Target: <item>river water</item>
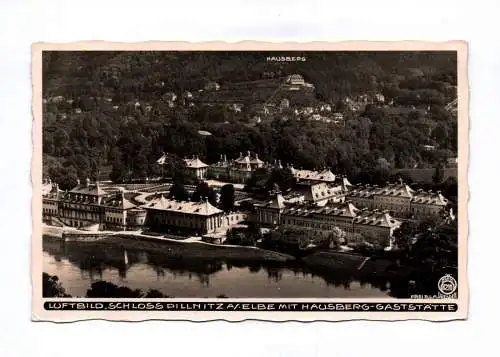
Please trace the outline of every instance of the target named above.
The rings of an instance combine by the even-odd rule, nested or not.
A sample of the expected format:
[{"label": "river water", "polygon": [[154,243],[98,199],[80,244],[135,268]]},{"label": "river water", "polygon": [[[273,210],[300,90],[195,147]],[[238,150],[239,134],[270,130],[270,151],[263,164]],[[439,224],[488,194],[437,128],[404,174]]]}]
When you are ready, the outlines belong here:
[{"label": "river water", "polygon": [[93,282],[103,280],[117,285],[145,291],[156,289],[169,296],[179,298],[213,298],[222,295],[232,298],[328,298],[385,297],[389,294],[383,281],[359,282],[347,274],[308,267],[298,262],[277,262],[232,260],[228,261],[217,259],[174,259],[166,253],[157,250],[124,248],[123,245],[103,248],[99,243],[64,243],[53,238],[43,237],[43,271],[49,274],[58,276],[67,293],[74,297],[84,297]]}]

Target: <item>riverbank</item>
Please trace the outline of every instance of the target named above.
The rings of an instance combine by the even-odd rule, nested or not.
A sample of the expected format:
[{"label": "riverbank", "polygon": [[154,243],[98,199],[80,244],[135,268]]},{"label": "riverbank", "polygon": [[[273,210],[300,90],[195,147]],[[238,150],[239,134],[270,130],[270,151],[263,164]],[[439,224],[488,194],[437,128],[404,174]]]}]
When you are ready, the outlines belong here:
[{"label": "riverbank", "polygon": [[[316,251],[301,257],[296,257],[292,255],[267,249],[250,246],[215,244],[204,242],[198,237],[191,237],[183,239],[179,237],[172,238],[138,231],[111,231],[89,232],[83,231],[73,228],[45,226],[43,230],[44,235],[61,241],[65,232],[74,234],[76,239],[65,243],[74,245],[97,244],[105,249],[106,246],[113,247],[119,246],[124,249],[135,250],[151,250],[166,254],[172,259],[241,260],[279,262],[296,261],[316,269],[327,269],[333,271],[348,271],[356,275],[385,277],[394,276],[406,276],[413,270],[409,267],[396,267],[395,262],[388,258],[371,258],[355,252],[335,251]],[[77,238],[80,233],[82,236],[99,234],[101,237],[97,240],[86,242]]]},{"label": "riverbank", "polygon": [[[123,232],[105,231],[100,231],[100,240],[94,240],[90,243],[101,245],[118,245],[128,249],[152,249],[168,253],[169,256],[180,259],[198,258],[199,259],[231,259],[254,260],[261,260],[281,262],[296,260],[293,256],[286,254],[254,247],[231,245],[220,245],[203,242],[197,237],[192,237],[181,240],[169,238],[163,236],[151,235],[138,231],[134,232],[127,231]],[[70,232],[78,236],[80,234],[83,236],[90,234],[95,236],[96,232],[90,232],[80,231],[76,229],[70,229],[59,227],[43,226],[43,235],[54,239],[63,240],[63,233]],[[77,239],[67,243],[86,244],[86,242]]]},{"label": "riverbank", "polygon": [[402,278],[407,277],[416,270],[409,266],[399,266],[395,260],[387,258],[371,258],[358,253],[350,252],[320,251],[311,254],[301,259],[307,266],[318,268],[324,268],[334,270],[342,270],[351,272],[357,276],[366,276],[392,278]]}]

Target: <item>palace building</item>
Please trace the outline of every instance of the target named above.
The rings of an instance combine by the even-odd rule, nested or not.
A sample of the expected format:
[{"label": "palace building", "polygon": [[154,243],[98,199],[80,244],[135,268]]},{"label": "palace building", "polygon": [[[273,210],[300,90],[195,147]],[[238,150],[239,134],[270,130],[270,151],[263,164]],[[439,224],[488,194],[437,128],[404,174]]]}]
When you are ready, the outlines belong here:
[{"label": "palace building", "polygon": [[354,240],[359,236],[371,237],[373,243],[388,244],[395,230],[400,227],[401,221],[394,218],[386,211],[370,210],[359,210],[351,202],[338,204],[321,207],[295,205],[285,208],[281,214],[282,216],[281,221],[284,226],[303,228],[326,234],[330,234],[336,226],[346,233],[346,237],[347,241]]},{"label": "palace building", "polygon": [[426,218],[439,216],[444,210],[448,204],[448,200],[439,192],[419,190],[415,191],[407,185],[402,182],[391,184],[381,188],[377,186],[365,185],[353,187],[347,194],[346,199],[352,201],[356,206],[371,209],[388,210],[399,216],[403,217]]},{"label": "palace building", "polygon": [[346,233],[346,238],[351,240],[361,235],[369,236],[374,239],[387,243],[387,239],[391,237],[394,231],[401,225],[401,221],[394,218],[386,211],[359,209],[350,202],[331,203],[321,207],[307,202],[299,203],[288,203],[281,194],[277,194],[272,200],[264,204],[254,206],[257,212],[256,217],[258,225],[265,227],[275,227],[280,225],[304,229],[309,229],[329,235],[336,226]]},{"label": "palace building", "polygon": [[110,191],[106,191],[100,187],[99,183],[91,184],[89,178],[84,185],[78,182],[76,187],[69,191],[61,191],[57,184],[53,184],[51,190],[45,190],[42,201],[43,213],[43,220],[51,224],[62,225],[86,229],[101,230],[117,230],[136,229],[144,225],[146,212],[132,203],[124,197],[123,191],[118,190]]},{"label": "palace building", "polygon": [[252,175],[255,170],[266,166],[265,162],[259,159],[258,154],[252,156],[249,150],[245,156],[241,152],[239,157],[233,160],[227,160],[226,155],[222,155],[218,162],[209,166],[209,175],[217,179],[226,180],[236,183],[245,183]]},{"label": "palace building", "polygon": [[[198,156],[193,155],[192,158],[187,158],[183,159],[185,166],[186,172],[199,180],[203,180],[207,177],[208,165],[201,161]],[[169,158],[168,154],[164,153],[157,161],[156,159],[156,164],[161,165],[167,165]]]},{"label": "palace building", "polygon": [[162,196],[143,206],[147,212],[147,225],[153,230],[161,232],[172,233],[187,232],[200,235],[217,232],[227,226],[225,220],[224,212],[210,204],[208,201],[202,202],[181,201],[171,200]]},{"label": "palace building", "polygon": [[185,162],[187,171],[195,177],[200,180],[204,180],[207,177],[208,165],[201,161],[198,156],[193,156],[191,159],[185,158],[184,161]]}]

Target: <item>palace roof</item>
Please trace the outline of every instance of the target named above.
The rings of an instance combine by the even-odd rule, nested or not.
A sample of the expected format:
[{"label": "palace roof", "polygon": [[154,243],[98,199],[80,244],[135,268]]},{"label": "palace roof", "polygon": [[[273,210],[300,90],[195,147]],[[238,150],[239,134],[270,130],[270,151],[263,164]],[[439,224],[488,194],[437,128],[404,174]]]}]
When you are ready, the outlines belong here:
[{"label": "palace roof", "polygon": [[250,153],[248,151],[246,156],[241,155],[243,154],[241,152],[240,155],[235,161],[236,163],[241,164],[249,164],[251,160]]},{"label": "palace roof", "polygon": [[448,204],[448,199],[445,198],[441,193],[442,192],[427,192],[422,190],[418,190],[414,195],[411,200],[412,203],[414,203],[440,205],[444,206]]},{"label": "palace roof", "polygon": [[355,207],[352,203],[348,202],[349,203],[343,203],[321,207],[308,206],[302,204],[290,205],[283,211],[283,215],[299,217],[318,217],[333,216],[351,218],[355,224],[364,224],[368,225],[392,228],[399,226],[401,222],[393,218],[389,213],[376,210],[361,210]]},{"label": "palace roof", "polygon": [[130,201],[124,197],[120,195],[119,197],[111,197],[104,202],[103,205],[110,207],[114,207],[119,208],[125,210],[130,209],[138,207]]},{"label": "palace roof", "polygon": [[354,218],[354,223],[375,226],[385,227],[390,228],[394,228],[398,227],[401,223],[401,221],[397,220],[390,216],[390,214],[386,212],[370,211],[363,211],[360,215]]},{"label": "palace roof", "polygon": [[407,185],[402,183],[397,184],[390,184],[384,187],[372,186],[368,185],[362,186],[356,186],[349,191],[348,195],[352,197],[367,198],[371,198],[375,196],[380,196],[403,197],[408,198],[412,203],[416,203],[440,205],[446,205],[448,201],[440,192],[426,191],[420,190],[416,191],[412,189]]},{"label": "palace roof", "polygon": [[166,163],[167,159],[167,154],[164,153],[156,162],[156,163],[160,165],[164,165]]},{"label": "palace roof", "polygon": [[92,184],[86,183],[88,184],[80,184],[76,186],[76,187],[69,191],[70,194],[84,195],[93,196],[104,196],[108,194],[107,192],[102,189],[99,185],[100,184]]},{"label": "palace roof", "polygon": [[277,209],[281,209],[285,208],[286,204],[286,201],[284,197],[279,193],[278,193],[270,200],[262,204],[256,204],[256,206],[272,208]]},{"label": "palace roof", "polygon": [[179,213],[189,214],[194,215],[209,216],[222,213],[223,211],[211,205],[208,201],[204,202],[179,201],[167,199],[163,196],[144,206],[144,208],[149,209],[161,210]]},{"label": "palace roof", "polygon": [[59,194],[63,192],[60,188],[59,190],[58,184],[56,182],[55,184],[51,182],[47,182],[43,184],[42,189],[42,195],[47,198],[58,198]]},{"label": "palace roof", "polygon": [[291,169],[294,175],[298,180],[303,181],[308,180],[312,181],[335,182],[335,175],[329,169],[325,169],[320,171],[305,170],[299,169],[293,169],[293,166]]},{"label": "palace roof", "polygon": [[187,168],[193,168],[195,169],[208,167],[208,165],[203,162],[202,162],[197,156],[190,159],[184,159],[185,165],[186,163]]},{"label": "palace roof", "polygon": [[330,187],[324,182],[320,182],[322,183],[317,183],[309,185],[304,189],[300,190],[303,192],[305,200],[312,201],[318,201],[326,199],[341,193],[341,187]]}]

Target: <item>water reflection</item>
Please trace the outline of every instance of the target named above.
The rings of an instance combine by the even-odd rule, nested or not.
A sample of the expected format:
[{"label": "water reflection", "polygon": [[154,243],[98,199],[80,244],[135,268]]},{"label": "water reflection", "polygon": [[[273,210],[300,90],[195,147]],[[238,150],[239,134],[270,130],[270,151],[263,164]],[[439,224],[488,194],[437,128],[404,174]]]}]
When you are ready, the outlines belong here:
[{"label": "water reflection", "polygon": [[226,259],[209,259],[202,257],[189,257],[181,256],[174,251],[152,244],[122,241],[118,244],[114,243],[91,243],[63,242],[45,237],[43,242],[44,258],[44,271],[59,277],[66,288],[73,296],[83,296],[93,281],[104,280],[121,285],[147,290],[153,288],[175,297],[193,297],[225,295],[232,297],[379,297],[388,296],[388,281],[379,276],[355,276],[350,272],[308,266],[299,261],[285,262],[272,262],[260,260]]}]

